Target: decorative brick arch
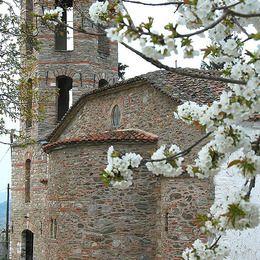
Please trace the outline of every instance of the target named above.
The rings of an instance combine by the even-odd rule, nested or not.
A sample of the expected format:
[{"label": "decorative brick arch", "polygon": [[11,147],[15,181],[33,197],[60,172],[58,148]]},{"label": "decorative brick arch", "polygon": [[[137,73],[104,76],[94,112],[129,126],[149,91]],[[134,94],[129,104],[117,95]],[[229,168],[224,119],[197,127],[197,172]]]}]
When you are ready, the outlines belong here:
[{"label": "decorative brick arch", "polygon": [[69,77],[73,79],[74,78],[76,74],[80,74],[74,70],[67,67],[62,67],[64,68],[60,68],[53,71],[53,74],[55,78],[59,77],[60,76],[65,76]]},{"label": "decorative brick arch", "polygon": [[112,84],[116,83],[117,79],[114,77],[110,77],[105,73],[98,73],[94,75],[94,87],[98,88],[99,86],[99,82],[103,80],[107,81],[108,86],[109,85],[113,85]]}]

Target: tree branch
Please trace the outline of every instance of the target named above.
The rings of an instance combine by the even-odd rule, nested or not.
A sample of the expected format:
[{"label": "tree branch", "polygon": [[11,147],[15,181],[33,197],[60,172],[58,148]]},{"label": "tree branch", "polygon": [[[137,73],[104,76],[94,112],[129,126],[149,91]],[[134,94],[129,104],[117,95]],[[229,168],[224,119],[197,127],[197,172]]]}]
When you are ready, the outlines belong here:
[{"label": "tree branch", "polygon": [[224,12],[222,16],[221,16],[211,24],[207,26],[200,30],[196,31],[192,33],[186,34],[178,34],[175,38],[191,37],[192,36],[200,34],[208,30],[213,28],[223,20],[224,20],[229,13],[228,9],[227,11]]},{"label": "tree branch", "polygon": [[158,159],[144,160],[145,164],[147,162],[158,162],[166,160],[173,160],[186,155],[191,152],[191,150],[199,144],[204,140],[208,138],[212,132],[210,132],[208,133],[197,141],[192,145],[186,149],[172,156],[170,156],[166,158]]},{"label": "tree branch", "polygon": [[209,80],[222,82],[225,83],[230,83],[237,84],[246,85],[246,82],[241,80],[230,79],[221,77],[211,76],[213,75],[208,76],[203,74],[201,74],[194,72],[188,72],[181,68],[173,68],[161,63],[157,60],[150,58],[144,55],[144,54],[125,43],[123,42],[121,42],[122,45],[142,58],[158,68],[167,70],[180,75],[187,76],[192,78],[196,78]]},{"label": "tree branch", "polygon": [[219,236],[215,241],[210,247],[210,249],[214,249],[218,243],[221,237],[221,235],[219,235]]},{"label": "tree branch", "polygon": [[181,5],[185,3],[181,1],[170,2],[154,3],[146,3],[138,1],[130,0],[123,0],[123,2],[135,4],[138,4],[148,6],[160,6],[175,5]]}]

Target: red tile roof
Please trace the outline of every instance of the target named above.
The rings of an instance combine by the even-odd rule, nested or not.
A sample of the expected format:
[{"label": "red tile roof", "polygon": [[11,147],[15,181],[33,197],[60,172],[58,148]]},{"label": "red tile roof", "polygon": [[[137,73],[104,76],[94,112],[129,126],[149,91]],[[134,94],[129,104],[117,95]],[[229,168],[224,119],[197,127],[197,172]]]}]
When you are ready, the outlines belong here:
[{"label": "red tile roof", "polygon": [[214,71],[191,69],[185,68],[178,71],[205,76],[207,79],[196,78],[175,73],[163,70],[160,70],[141,75],[127,80],[122,81],[112,85],[108,85],[102,88],[92,90],[81,96],[76,102],[68,111],[53,131],[48,137],[48,140],[56,140],[60,135],[70,121],[86,103],[88,97],[114,89],[118,89],[136,85],[133,83],[148,83],[148,84],[164,94],[170,97],[176,102],[180,104],[188,100],[206,104],[210,103],[218,97],[222,90],[226,88],[225,84],[210,79],[215,76],[219,76],[220,72],[218,71]]},{"label": "red tile roof", "polygon": [[44,151],[48,153],[48,152],[54,148],[64,145],[70,144],[89,143],[93,143],[120,142],[133,142],[150,143],[154,143],[158,141],[158,136],[155,135],[141,130],[135,129],[127,129],[125,130],[120,130],[108,131],[100,133],[91,133],[87,135],[64,139],[53,142],[48,144],[43,147]]}]

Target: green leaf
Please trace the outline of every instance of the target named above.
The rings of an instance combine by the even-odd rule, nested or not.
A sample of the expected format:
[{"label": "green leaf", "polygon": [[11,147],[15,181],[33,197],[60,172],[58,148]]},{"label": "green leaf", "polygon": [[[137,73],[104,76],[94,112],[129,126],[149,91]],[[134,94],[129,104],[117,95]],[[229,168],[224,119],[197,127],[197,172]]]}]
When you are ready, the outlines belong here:
[{"label": "green leaf", "polygon": [[207,215],[205,214],[200,214],[196,216],[196,218],[195,223],[199,226],[204,226],[206,221],[210,220],[209,219]]},{"label": "green leaf", "polygon": [[120,152],[116,151],[113,151],[111,155],[113,158],[118,157],[122,156],[121,155]]},{"label": "green leaf", "polygon": [[255,40],[260,40],[260,33],[255,33],[257,34],[251,34],[250,37]]},{"label": "green leaf", "polygon": [[246,216],[246,212],[241,209],[239,204],[230,204],[228,207],[228,211],[227,216],[231,222],[232,226],[235,227],[236,221],[238,219],[242,218]]},{"label": "green leaf", "polygon": [[243,162],[240,160],[235,160],[231,161],[228,165],[228,169],[229,168],[235,165],[241,164]]}]

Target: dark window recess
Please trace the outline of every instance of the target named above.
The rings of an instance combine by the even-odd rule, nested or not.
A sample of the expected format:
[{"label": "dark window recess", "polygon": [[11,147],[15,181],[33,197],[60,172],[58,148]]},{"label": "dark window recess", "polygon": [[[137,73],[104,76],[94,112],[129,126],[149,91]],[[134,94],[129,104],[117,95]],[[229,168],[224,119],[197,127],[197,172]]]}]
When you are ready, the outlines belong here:
[{"label": "dark window recess", "polygon": [[27,83],[28,83],[27,86],[28,90],[27,88],[27,97],[26,106],[25,110],[26,110],[25,116],[26,120],[25,125],[26,123],[26,128],[28,128],[32,126],[32,88],[33,90],[32,85],[33,87],[32,79],[29,79]]},{"label": "dark window recess", "polygon": [[57,220],[55,219],[51,219],[50,233],[50,237],[54,239],[58,238],[57,237]]},{"label": "dark window recess", "polygon": [[29,230],[24,230],[22,233],[22,240],[21,255],[21,259],[28,260],[33,260],[33,248],[34,234]]},{"label": "dark window recess", "polygon": [[169,214],[167,211],[165,214],[165,231],[168,232],[168,226],[169,218]]},{"label": "dark window recess", "polygon": [[108,86],[108,81],[104,79],[100,79],[98,83],[98,87],[101,88],[106,86],[107,84]]},{"label": "dark window recess", "polygon": [[31,167],[31,160],[29,159],[27,159],[25,163],[25,203],[31,202],[30,201],[30,183]]},{"label": "dark window recess", "polygon": [[58,99],[58,121],[62,120],[61,119],[65,114],[69,108],[70,103],[70,91],[72,88],[72,78],[66,76],[62,76],[57,78],[57,84],[59,92]]},{"label": "dark window recess", "polygon": [[73,0],[56,0],[55,2],[56,6],[59,6],[63,8],[73,7]]},{"label": "dark window recess", "polygon": [[108,57],[110,54],[110,43],[109,39],[106,35],[106,33],[103,27],[99,26],[98,29],[98,33],[103,34],[105,35],[99,35],[98,38],[98,52],[101,56]]},{"label": "dark window recess", "polygon": [[33,24],[33,0],[26,0],[26,11],[25,16],[26,22],[24,26],[25,26],[24,30],[27,32],[26,35],[25,44],[26,54],[28,55],[32,54],[33,50],[33,44],[32,46],[33,38],[32,30]]},{"label": "dark window recess", "polygon": [[[57,25],[55,28],[55,49],[58,50],[67,50],[67,33],[66,26],[61,25]],[[65,16],[64,14],[63,17]],[[63,21],[65,22],[64,19]]]},{"label": "dark window recess", "polygon": [[[55,26],[55,50],[61,51],[72,50],[73,48],[73,30],[68,28],[65,25],[59,24]],[[64,24],[68,24],[69,26],[73,27],[73,15],[68,21],[68,14],[71,12],[69,11],[73,12],[72,8],[73,6],[73,1],[71,0],[56,0],[56,6],[63,8],[62,19],[61,19]]]},{"label": "dark window recess", "polygon": [[112,123],[113,127],[117,127],[116,128],[120,126],[121,116],[120,110],[118,105],[116,105],[113,107],[112,114]]}]

